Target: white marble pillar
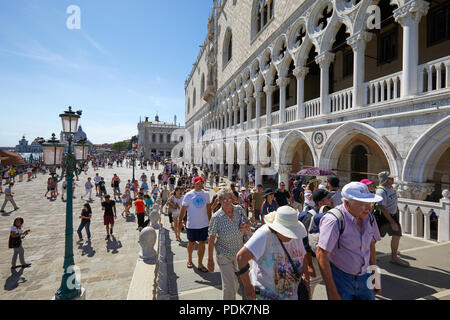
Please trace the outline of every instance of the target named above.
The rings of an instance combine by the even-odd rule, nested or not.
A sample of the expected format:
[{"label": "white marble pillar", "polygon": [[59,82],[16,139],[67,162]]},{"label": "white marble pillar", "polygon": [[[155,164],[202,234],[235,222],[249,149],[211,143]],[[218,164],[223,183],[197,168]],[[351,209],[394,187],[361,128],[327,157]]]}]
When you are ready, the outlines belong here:
[{"label": "white marble pillar", "polygon": [[423,15],[427,14],[429,7],[429,3],[423,0],[413,0],[408,2],[404,5],[394,10],[393,13],[395,20],[401,24],[403,28],[403,57],[402,61],[403,65],[402,71],[401,94],[401,98],[418,94],[418,73],[419,51],[419,23]]},{"label": "white marble pillar", "polygon": [[262,99],[264,95],[264,93],[262,92],[255,92],[254,94],[256,105],[256,119],[255,123],[256,129],[259,129],[260,127],[261,106]]},{"label": "white marble pillar", "polygon": [[219,165],[219,173],[220,177],[223,177],[224,175],[224,165],[225,164],[221,163]]},{"label": "white marble pillar", "polygon": [[244,130],[244,112],[245,104],[244,102],[240,102],[239,104],[240,114],[239,113],[240,119],[240,129],[243,130]]},{"label": "white marble pillar", "polygon": [[252,97],[248,97],[250,98],[246,98],[247,110],[247,130],[252,129],[254,129],[251,127],[252,113],[253,102],[256,100]]},{"label": "white marble pillar", "polygon": [[277,87],[269,85],[271,86],[266,86],[264,87],[264,91],[266,94],[266,125],[269,126],[271,125],[272,105],[272,93],[277,89],[275,88]]},{"label": "white marble pillar", "polygon": [[320,55],[316,57],[316,62],[320,67],[320,94],[321,114],[324,115],[329,113],[328,101],[329,93],[329,69],[330,65],[334,60],[334,54],[330,52],[325,52]]},{"label": "white marble pillar", "polygon": [[354,55],[353,80],[353,108],[361,107],[365,104],[364,97],[365,66],[365,53],[366,43],[372,39],[373,34],[363,31],[361,31],[353,36],[348,38],[347,43],[352,47]]},{"label": "white marble pillar", "polygon": [[279,102],[280,100],[280,110],[279,123],[285,123],[286,121],[286,110],[285,112],[286,106],[286,89],[289,84],[290,80],[289,78],[285,77],[280,77],[276,82],[280,89],[279,91],[280,97]]},{"label": "white marble pillar", "polygon": [[233,168],[233,164],[228,164],[228,180],[231,181],[232,179]]},{"label": "white marble pillar", "polygon": [[283,182],[288,190],[289,187],[289,176],[291,173],[292,169],[292,165],[280,165],[278,171],[278,176],[279,180],[278,181],[278,187],[281,182]]},{"label": "white marble pillar", "polygon": [[297,80],[297,120],[301,120],[305,118],[304,103],[304,82],[305,78],[309,71],[309,68],[303,67],[298,67],[294,69],[294,75],[296,76]]},{"label": "white marble pillar", "polygon": [[239,178],[240,178],[242,183],[244,184],[246,181],[247,179],[246,166],[247,168],[246,164],[240,164],[239,174]]},{"label": "white marble pillar", "polygon": [[255,168],[255,188],[258,184],[262,184],[262,167],[260,165],[256,165]]}]

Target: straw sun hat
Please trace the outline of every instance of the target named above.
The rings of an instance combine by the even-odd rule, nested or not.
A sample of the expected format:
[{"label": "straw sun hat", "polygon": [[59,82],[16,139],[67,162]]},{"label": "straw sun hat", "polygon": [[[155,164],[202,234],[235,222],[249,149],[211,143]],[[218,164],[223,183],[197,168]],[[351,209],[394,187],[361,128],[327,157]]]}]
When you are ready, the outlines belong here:
[{"label": "straw sun hat", "polygon": [[302,223],[298,221],[298,214],[296,210],[289,206],[282,206],[276,211],[270,213],[264,216],[264,220],[269,227],[273,230],[288,238],[293,239],[302,239],[307,236],[307,231]]}]

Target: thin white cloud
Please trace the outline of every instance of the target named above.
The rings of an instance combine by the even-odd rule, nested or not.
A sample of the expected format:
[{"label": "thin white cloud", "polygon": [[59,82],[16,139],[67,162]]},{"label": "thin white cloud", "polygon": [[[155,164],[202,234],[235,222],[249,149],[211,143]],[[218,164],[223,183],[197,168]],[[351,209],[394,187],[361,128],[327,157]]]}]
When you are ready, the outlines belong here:
[{"label": "thin white cloud", "polygon": [[14,43],[15,50],[0,49],[0,51],[5,53],[14,55],[26,58],[37,61],[43,62],[51,65],[69,67],[79,69],[80,67],[79,65],[50,50],[43,46],[38,40],[33,40],[27,43]]},{"label": "thin white cloud", "polygon": [[105,55],[109,55],[109,53],[96,41],[83,29],[81,28],[80,30],[82,35],[87,39],[89,43],[101,53]]}]

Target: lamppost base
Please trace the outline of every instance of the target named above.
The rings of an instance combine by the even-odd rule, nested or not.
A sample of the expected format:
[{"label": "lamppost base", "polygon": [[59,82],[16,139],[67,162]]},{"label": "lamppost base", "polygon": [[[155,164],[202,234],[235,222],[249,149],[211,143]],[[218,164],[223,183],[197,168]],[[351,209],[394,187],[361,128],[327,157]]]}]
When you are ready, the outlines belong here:
[{"label": "lamppost base", "polygon": [[[80,295],[75,297],[76,298],[70,299],[73,300],[86,300],[86,289],[82,287],[80,290]],[[53,296],[52,300],[62,300],[60,299],[59,299],[55,296]]]}]

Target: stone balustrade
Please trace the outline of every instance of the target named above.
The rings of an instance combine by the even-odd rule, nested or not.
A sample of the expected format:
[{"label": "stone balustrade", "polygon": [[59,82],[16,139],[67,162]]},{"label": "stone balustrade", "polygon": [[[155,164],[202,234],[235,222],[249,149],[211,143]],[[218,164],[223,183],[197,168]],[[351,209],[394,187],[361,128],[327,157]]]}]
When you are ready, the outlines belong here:
[{"label": "stone balustrade", "polygon": [[[437,240],[437,242],[441,242],[450,241],[450,191],[444,189],[443,196],[439,203],[430,202],[417,200],[400,198],[398,202],[400,214],[400,222],[404,233],[427,240]],[[433,234],[435,232],[438,234]]]},{"label": "stone balustrade", "polygon": [[446,56],[436,60],[428,62],[419,66],[418,68],[419,74],[419,93],[427,93],[432,91],[450,88],[450,56]]}]

